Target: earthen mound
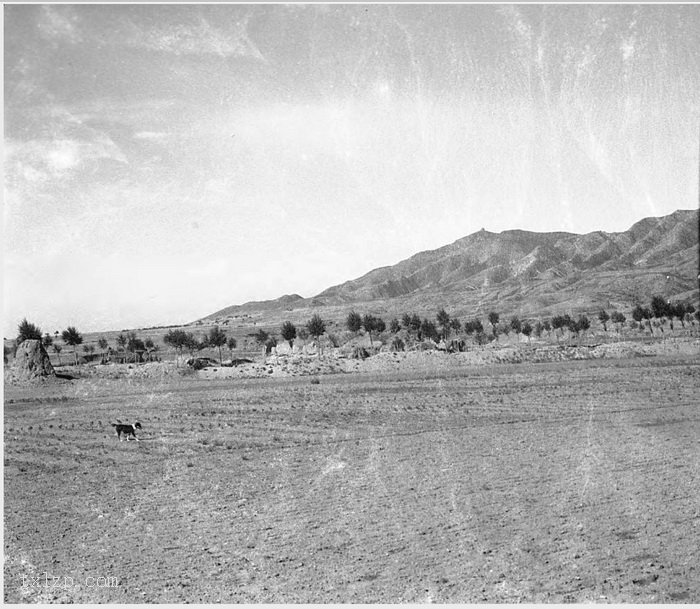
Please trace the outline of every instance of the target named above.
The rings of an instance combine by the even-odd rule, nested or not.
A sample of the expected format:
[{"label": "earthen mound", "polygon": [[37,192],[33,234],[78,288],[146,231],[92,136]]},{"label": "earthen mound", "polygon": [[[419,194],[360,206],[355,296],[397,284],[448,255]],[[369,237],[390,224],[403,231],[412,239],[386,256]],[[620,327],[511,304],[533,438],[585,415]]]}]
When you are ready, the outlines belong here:
[{"label": "earthen mound", "polygon": [[33,379],[41,377],[51,377],[55,376],[55,372],[48,355],[45,350],[40,340],[28,339],[22,342],[17,348],[13,370],[15,379],[20,381]]}]

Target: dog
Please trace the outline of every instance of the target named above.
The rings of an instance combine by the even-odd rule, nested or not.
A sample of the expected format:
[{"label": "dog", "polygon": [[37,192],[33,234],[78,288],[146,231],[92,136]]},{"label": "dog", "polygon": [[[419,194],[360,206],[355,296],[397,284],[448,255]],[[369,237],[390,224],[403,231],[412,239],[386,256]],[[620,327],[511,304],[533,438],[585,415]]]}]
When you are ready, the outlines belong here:
[{"label": "dog", "polygon": [[126,438],[128,442],[132,436],[137,441],[139,441],[135,434],[136,429],[142,429],[141,423],[139,421],[135,421],[133,424],[123,423],[117,418],[116,423],[111,423],[112,426],[115,427],[116,434],[121,442],[123,433]]}]

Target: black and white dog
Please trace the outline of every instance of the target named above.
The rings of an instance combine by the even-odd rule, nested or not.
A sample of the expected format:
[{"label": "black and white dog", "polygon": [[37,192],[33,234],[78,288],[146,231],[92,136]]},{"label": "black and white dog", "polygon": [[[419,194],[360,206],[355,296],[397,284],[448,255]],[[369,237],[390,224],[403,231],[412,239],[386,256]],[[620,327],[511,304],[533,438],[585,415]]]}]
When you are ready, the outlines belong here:
[{"label": "black and white dog", "polygon": [[133,424],[123,423],[118,419],[116,423],[111,423],[112,426],[115,427],[116,434],[121,442],[122,441],[122,434],[124,434],[128,442],[132,436],[137,441],[139,441],[134,430],[138,429],[142,429],[141,423],[139,421],[135,421]]}]

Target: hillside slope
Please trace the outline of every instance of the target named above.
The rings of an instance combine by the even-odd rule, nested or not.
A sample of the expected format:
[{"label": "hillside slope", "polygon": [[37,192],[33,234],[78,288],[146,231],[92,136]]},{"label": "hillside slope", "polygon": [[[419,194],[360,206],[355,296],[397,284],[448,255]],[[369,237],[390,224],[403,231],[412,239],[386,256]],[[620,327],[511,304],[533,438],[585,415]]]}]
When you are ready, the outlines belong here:
[{"label": "hillside slope", "polygon": [[482,230],[435,250],[421,252],[395,265],[376,269],[356,279],[328,288],[313,298],[305,299],[297,295],[226,308],[207,317],[211,319],[256,312],[303,311],[313,308],[347,309],[348,305],[390,313],[401,310],[430,311],[442,305],[460,314],[496,305],[502,311],[513,310],[536,313],[563,308],[572,309],[592,309],[602,306],[624,306],[647,301],[652,292],[671,297],[697,299],[699,212],[695,210],[679,210],[667,216],[642,219],[625,232],[609,233],[599,231],[581,235],[563,232],[547,233],[512,230],[496,233]]}]

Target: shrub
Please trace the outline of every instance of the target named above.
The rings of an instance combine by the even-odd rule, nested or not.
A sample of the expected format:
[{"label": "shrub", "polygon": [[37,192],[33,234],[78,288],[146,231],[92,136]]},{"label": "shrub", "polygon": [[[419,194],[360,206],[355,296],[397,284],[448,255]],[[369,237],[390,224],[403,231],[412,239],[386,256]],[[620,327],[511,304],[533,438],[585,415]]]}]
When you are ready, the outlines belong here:
[{"label": "shrub", "polygon": [[494,334],[496,333],[496,328],[499,322],[500,317],[498,313],[493,311],[488,313],[488,320],[490,325],[492,326]]},{"label": "shrub", "polygon": [[227,337],[225,332],[220,329],[218,325],[215,325],[210,331],[207,337],[209,345],[218,349],[219,355],[219,361],[222,361],[221,347],[226,344]]},{"label": "shrub", "polygon": [[269,333],[260,328],[254,335],[255,340],[261,345],[266,345],[270,337]]},{"label": "shrub", "polygon": [[74,352],[76,366],[78,363],[76,346],[82,344],[83,340],[82,336],[75,327],[70,326],[62,332],[62,337],[65,343],[69,345],[74,347]]},{"label": "shrub", "polygon": [[352,353],[352,357],[355,359],[365,359],[369,357],[370,355],[369,353],[364,347],[360,346],[355,346]]},{"label": "shrub", "polygon": [[29,323],[25,317],[18,326],[18,337],[17,335],[16,346],[27,340],[42,340],[42,333],[39,327],[30,322]]},{"label": "shrub", "polygon": [[587,331],[590,327],[590,321],[588,317],[584,314],[585,315],[580,315],[578,321],[577,320],[577,325],[580,331]]},{"label": "shrub", "polygon": [[419,342],[416,346],[416,350],[421,351],[435,350],[436,346],[435,342],[428,340],[427,340]]},{"label": "shrub", "polygon": [[654,318],[659,319],[668,315],[671,314],[670,307],[669,303],[661,296],[655,294],[651,301],[651,308],[652,314]]},{"label": "shrub", "polygon": [[352,311],[348,315],[346,321],[346,326],[349,331],[356,333],[361,329],[362,325],[362,318],[358,312]]},{"label": "shrub", "polygon": [[484,345],[491,341],[491,340],[496,338],[495,335],[488,335],[483,331],[478,331],[475,335],[476,342],[480,345]]},{"label": "shrub", "polygon": [[290,348],[293,348],[293,342],[297,335],[297,330],[293,323],[289,321],[285,321],[282,326],[281,330],[281,334],[283,339],[288,342]]},{"label": "shrub", "polygon": [[326,329],[326,325],[324,321],[318,314],[314,314],[311,319],[307,323],[307,328],[310,335],[317,339],[324,333]]},{"label": "shrub", "polygon": [[424,319],[421,324],[421,333],[424,338],[431,339],[435,341],[439,340],[439,334],[435,325],[433,322],[427,319]]},{"label": "shrub", "polygon": [[444,308],[441,308],[437,313],[436,319],[438,324],[442,329],[443,333],[443,337],[446,341],[449,331],[451,318]]},{"label": "shrub", "polygon": [[265,344],[266,353],[269,353],[273,350],[271,349],[277,346],[277,342],[276,338],[272,337],[269,337]]},{"label": "shrub", "polygon": [[623,326],[626,320],[625,315],[617,311],[612,312],[610,319],[613,323],[618,324],[618,333],[621,332]]},{"label": "shrub", "polygon": [[403,340],[399,337],[395,335],[391,343],[391,347],[393,351],[404,351],[405,349],[405,344]]},{"label": "shrub", "polygon": [[464,331],[469,335],[476,333],[476,334],[483,333],[484,329],[481,320],[477,319],[473,319],[475,320],[468,321],[464,323]]},{"label": "shrub", "polygon": [[544,326],[542,322],[538,320],[535,325],[534,328],[535,337],[540,338],[544,329]]},{"label": "shrub", "polygon": [[370,343],[373,344],[373,333],[381,333],[386,329],[386,325],[384,321],[380,318],[374,316],[370,314],[366,314],[362,320],[362,325],[368,334],[370,338]]},{"label": "shrub", "polygon": [[410,319],[409,329],[411,332],[418,333],[420,332],[422,322],[419,316],[414,313]]},{"label": "shrub", "polygon": [[513,316],[510,321],[510,327],[516,334],[520,334],[522,329],[522,323],[518,317],[517,316]]}]

